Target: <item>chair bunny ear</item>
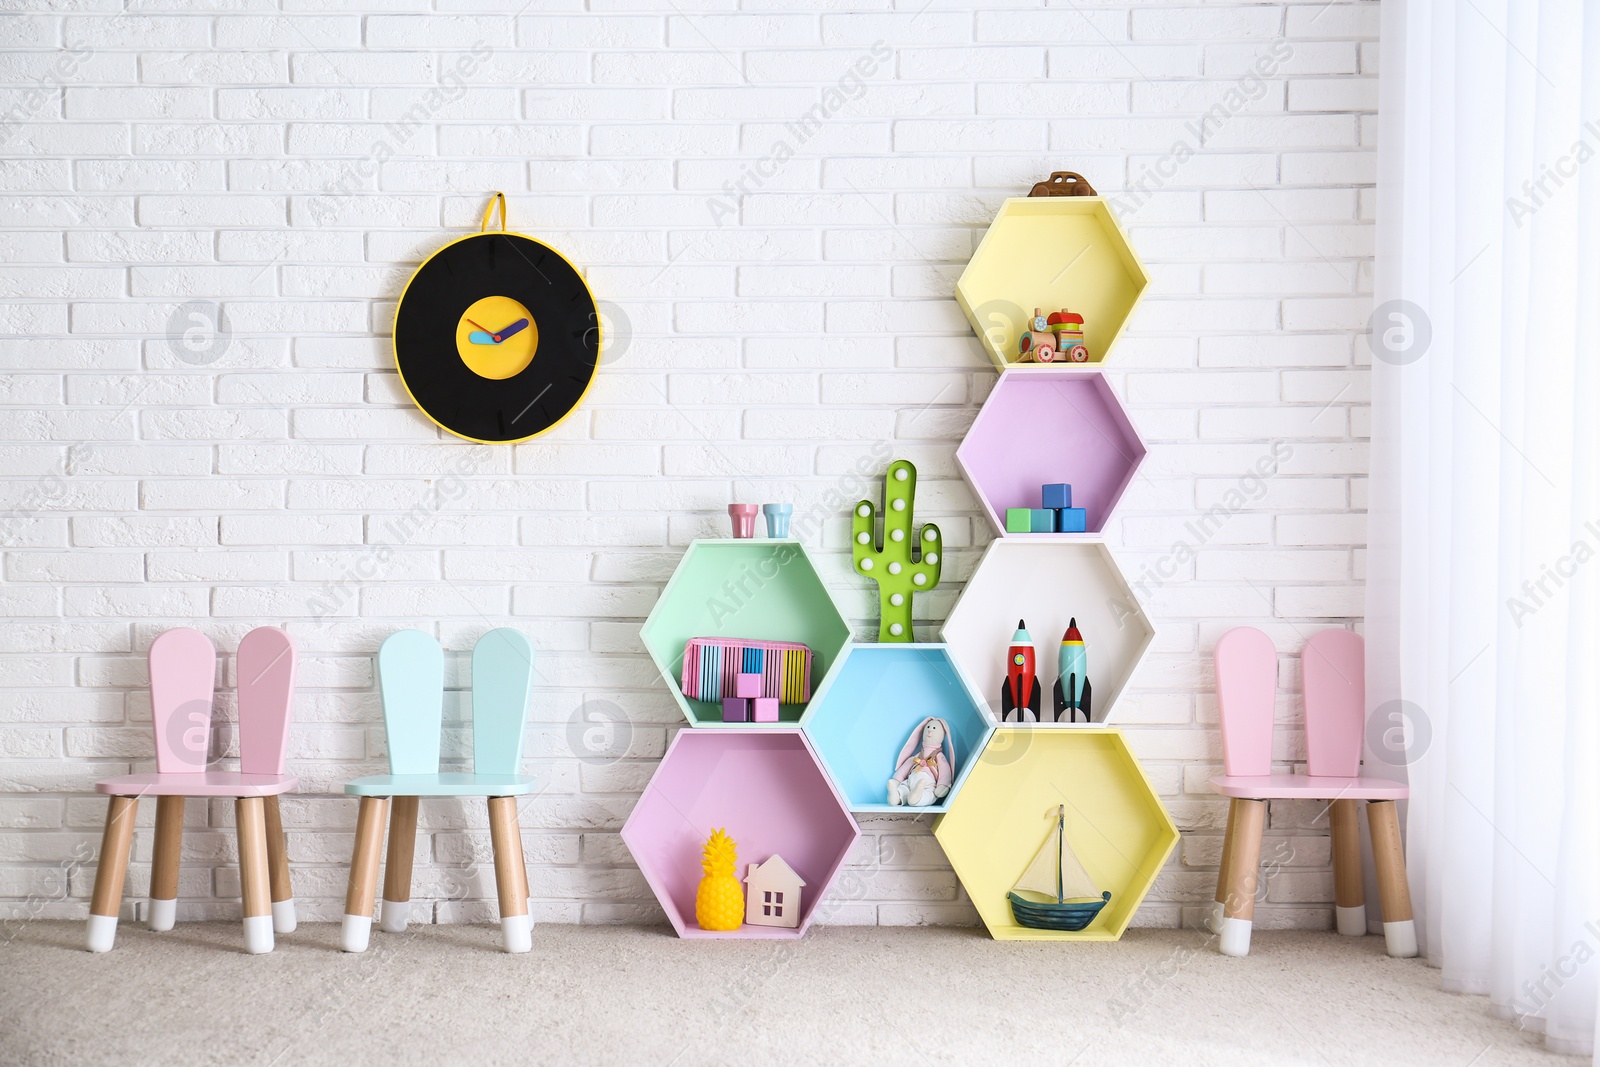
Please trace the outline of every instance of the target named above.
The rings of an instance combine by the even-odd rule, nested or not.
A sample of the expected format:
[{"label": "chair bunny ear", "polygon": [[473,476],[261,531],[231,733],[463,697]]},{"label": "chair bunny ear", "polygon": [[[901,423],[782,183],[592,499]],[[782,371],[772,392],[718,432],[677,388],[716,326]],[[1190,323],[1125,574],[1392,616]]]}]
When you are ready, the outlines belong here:
[{"label": "chair bunny ear", "polygon": [[932,717],[924,717],[911,732],[897,760],[897,766],[918,754],[922,743],[922,734],[928,722],[932,721]]}]

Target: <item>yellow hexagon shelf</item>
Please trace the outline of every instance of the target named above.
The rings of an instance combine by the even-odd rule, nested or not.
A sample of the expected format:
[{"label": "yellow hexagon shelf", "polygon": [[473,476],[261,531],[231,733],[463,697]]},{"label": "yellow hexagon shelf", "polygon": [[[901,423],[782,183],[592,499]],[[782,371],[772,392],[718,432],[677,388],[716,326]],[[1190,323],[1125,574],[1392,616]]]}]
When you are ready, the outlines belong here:
[{"label": "yellow hexagon shelf", "polygon": [[[1073,940],[1110,941],[1120,939],[1180,837],[1120,731],[1103,728],[1053,732],[1002,726],[993,735],[949,812],[935,820],[934,832],[992,937],[1003,940]],[[1095,887],[1112,894],[1102,911],[1081,931],[1043,930],[1018,925],[1006,896],[1042,848],[1053,853],[1058,805],[1065,808],[1065,839]]]},{"label": "yellow hexagon shelf", "polygon": [[1100,196],[1007,198],[956,285],[956,298],[995,366],[1002,370],[1016,362],[1020,337],[1037,307],[1046,315],[1065,309],[1083,317],[1084,342],[1091,364],[1107,360],[1150,279],[1106,201]]}]

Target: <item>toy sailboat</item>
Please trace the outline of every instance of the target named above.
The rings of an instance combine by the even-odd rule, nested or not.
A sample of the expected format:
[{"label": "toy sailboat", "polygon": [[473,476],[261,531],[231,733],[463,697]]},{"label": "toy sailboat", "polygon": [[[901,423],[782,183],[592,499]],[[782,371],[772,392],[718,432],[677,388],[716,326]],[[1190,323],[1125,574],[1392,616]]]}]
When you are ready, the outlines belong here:
[{"label": "toy sailboat", "polygon": [[1007,895],[1017,925],[1038,929],[1076,931],[1084,929],[1110,901],[1111,893],[1099,891],[1066,841],[1064,835],[1064,805],[1057,805],[1057,825],[1053,839],[1047,837],[1025,871]]}]

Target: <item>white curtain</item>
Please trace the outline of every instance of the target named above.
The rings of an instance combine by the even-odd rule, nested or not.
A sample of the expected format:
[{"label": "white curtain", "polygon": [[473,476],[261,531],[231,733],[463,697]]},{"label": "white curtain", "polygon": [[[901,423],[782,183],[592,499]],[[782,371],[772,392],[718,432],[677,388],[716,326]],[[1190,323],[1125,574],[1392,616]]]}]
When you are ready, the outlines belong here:
[{"label": "white curtain", "polygon": [[1406,820],[1409,873],[1423,951],[1447,990],[1488,995],[1487,1009],[1539,1034],[1552,1051],[1592,1053],[1600,988],[1600,513],[1600,83],[1600,0],[1384,0],[1382,13],[1377,272],[1373,335],[1373,436],[1367,636],[1371,728],[1368,765],[1407,775],[1413,787]]}]

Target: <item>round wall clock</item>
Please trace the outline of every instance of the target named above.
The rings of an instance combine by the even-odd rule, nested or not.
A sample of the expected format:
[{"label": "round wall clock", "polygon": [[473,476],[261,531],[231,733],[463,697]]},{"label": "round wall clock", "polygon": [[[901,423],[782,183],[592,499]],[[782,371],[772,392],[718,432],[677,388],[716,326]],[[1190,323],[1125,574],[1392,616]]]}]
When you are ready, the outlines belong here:
[{"label": "round wall clock", "polygon": [[[484,215],[482,232],[446,244],[420,265],[409,280],[397,306],[393,334],[396,363],[404,387],[422,412],[451,434],[485,444],[524,441],[551,429],[578,407],[594,378],[601,344],[600,320],[593,295],[581,275],[560,253],[533,238],[506,230],[505,197],[497,192]],[[486,229],[498,205],[501,229]]]}]

